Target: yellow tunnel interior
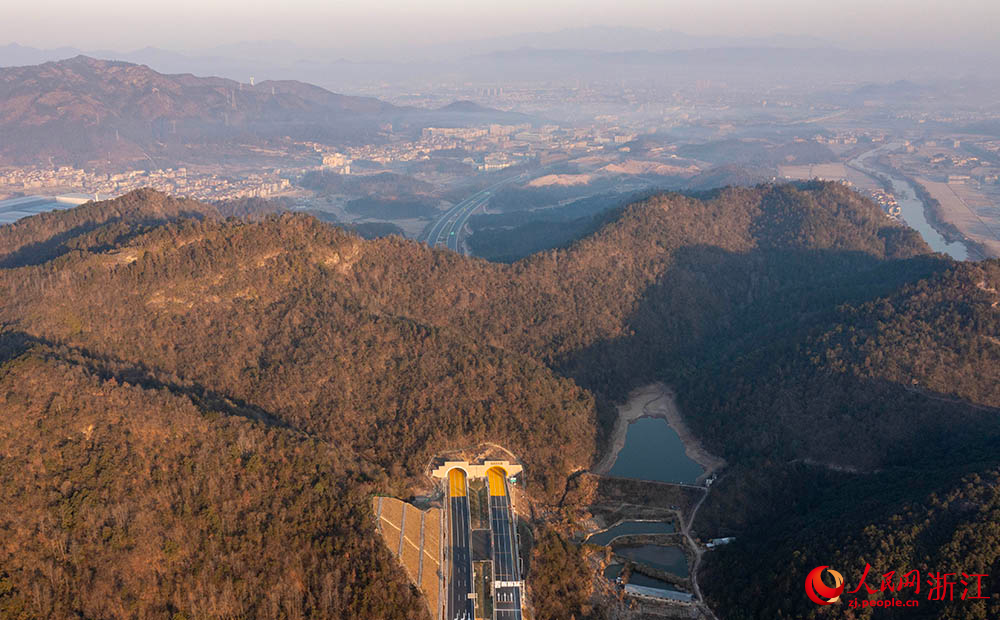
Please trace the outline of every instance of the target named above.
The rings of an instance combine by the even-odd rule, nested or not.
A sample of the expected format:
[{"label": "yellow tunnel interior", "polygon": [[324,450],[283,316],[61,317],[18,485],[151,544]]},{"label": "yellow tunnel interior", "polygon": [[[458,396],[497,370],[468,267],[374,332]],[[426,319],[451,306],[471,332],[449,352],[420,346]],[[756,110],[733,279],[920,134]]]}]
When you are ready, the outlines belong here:
[{"label": "yellow tunnel interior", "polygon": [[466,496],[466,476],[465,472],[457,468],[449,470],[449,493],[450,497],[462,497]]},{"label": "yellow tunnel interior", "polygon": [[489,492],[491,496],[506,496],[506,491],[505,483],[506,471],[499,467],[492,467],[487,471],[487,475],[489,487]]}]

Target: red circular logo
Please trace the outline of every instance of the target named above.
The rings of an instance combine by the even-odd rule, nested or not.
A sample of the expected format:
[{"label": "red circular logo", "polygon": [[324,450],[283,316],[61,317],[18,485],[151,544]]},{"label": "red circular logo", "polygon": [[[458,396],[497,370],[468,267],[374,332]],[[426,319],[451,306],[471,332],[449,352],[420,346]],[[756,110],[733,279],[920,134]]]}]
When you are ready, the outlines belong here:
[{"label": "red circular logo", "polygon": [[[838,572],[826,566],[819,566],[811,571],[807,576],[805,582],[805,588],[807,596],[814,602],[820,605],[828,605],[839,601],[839,598],[844,589],[844,581],[842,575]],[[822,580],[822,574],[825,568],[833,578],[835,583],[834,587],[827,586]]]}]

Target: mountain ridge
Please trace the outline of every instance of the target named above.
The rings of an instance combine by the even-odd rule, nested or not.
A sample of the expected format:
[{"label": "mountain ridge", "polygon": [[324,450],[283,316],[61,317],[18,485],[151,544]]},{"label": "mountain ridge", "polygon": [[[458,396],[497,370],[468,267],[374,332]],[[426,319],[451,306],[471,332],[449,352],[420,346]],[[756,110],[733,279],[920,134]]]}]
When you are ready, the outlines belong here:
[{"label": "mountain ridge", "polygon": [[[0,270],[0,401],[13,412],[0,428],[4,494],[25,500],[5,503],[0,523],[29,523],[71,551],[54,557],[22,535],[0,541],[0,582],[38,616],[124,615],[80,591],[104,591],[116,578],[129,592],[152,591],[144,609],[199,615],[206,611],[175,593],[231,589],[252,616],[265,612],[271,598],[319,616],[401,617],[409,597],[384,548],[370,545],[370,492],[405,496],[425,488],[424,469],[434,455],[487,441],[503,444],[524,461],[537,532],[572,531],[582,507],[567,490],[604,448],[614,416],[611,404],[640,383],[661,379],[675,387],[689,427],[731,463],[695,526],[701,536],[724,530],[738,537],[724,555],[709,557],[708,597],[728,616],[759,609],[802,611],[797,601],[763,597],[751,607],[726,595],[726,584],[740,582],[744,592],[762,592],[762,580],[788,566],[781,534],[757,524],[780,521],[785,487],[821,489],[826,479],[804,461],[831,462],[831,454],[866,454],[858,469],[895,471],[903,465],[925,472],[940,457],[959,478],[990,468],[988,443],[1000,437],[1000,421],[983,408],[996,407],[997,328],[1000,260],[964,265],[932,253],[916,232],[886,218],[875,204],[839,184],[812,182],[719,190],[699,195],[658,194],[605,214],[588,236],[506,266],[391,237],[368,241],[306,215],[285,213],[253,222],[148,191],[0,227],[0,248],[18,260]],[[160,579],[117,572],[111,556],[72,552],[112,541],[120,557],[137,557],[143,550],[100,501],[132,477],[143,482],[129,492],[138,506],[166,510],[166,525],[149,524]],[[279,575],[253,597],[228,573],[191,571],[211,548],[234,558],[233,574]],[[870,477],[853,498],[863,507],[891,490],[901,503],[922,501],[935,482],[915,489]],[[536,597],[557,597],[559,562],[545,555],[531,563]],[[281,524],[273,543],[302,553],[245,552],[270,534],[258,515],[269,510]],[[811,509],[812,495],[802,495],[802,522],[814,525],[841,496],[828,497]],[[872,550],[862,521],[849,520],[837,536],[849,536],[859,555]],[[123,453],[147,454],[156,445],[167,477],[143,470]],[[326,599],[324,573],[352,574],[352,589]],[[794,541],[808,558],[822,558],[827,539],[805,536]],[[248,468],[245,499],[228,495],[235,473]],[[271,508],[264,480],[278,486],[278,498],[306,497]],[[39,568],[74,576],[61,591]],[[118,422],[130,407],[137,412],[129,437]],[[205,432],[201,445],[167,422]],[[333,525],[313,512],[332,508],[343,522]],[[949,422],[965,429],[943,442],[940,434]],[[963,368],[941,364],[972,350]],[[252,516],[250,528],[238,529],[240,510]],[[742,542],[752,526],[760,544]],[[747,571],[753,553],[766,564]],[[366,568],[353,570],[345,554]]]},{"label": "mountain ridge", "polygon": [[253,85],[225,78],[160,73],[145,65],[80,56],[31,66],[0,68],[0,127],[6,138],[0,145],[0,164],[27,164],[50,158],[56,163],[71,163],[82,167],[148,160],[152,157],[173,161],[189,159],[250,157],[243,145],[292,140],[323,141],[333,144],[376,143],[386,140],[384,128],[388,122],[402,132],[419,132],[420,128],[433,125],[456,126],[493,122],[534,122],[529,116],[482,107],[457,106],[429,109],[393,105],[371,97],[338,94],[315,85],[293,80],[268,80]]},{"label": "mountain ridge", "polygon": [[301,83],[286,81],[251,87],[232,80],[188,74],[164,75],[143,65],[78,56],[71,59],[34,66],[0,69],[0,126],[10,138],[0,145],[0,156],[9,162],[37,161],[53,155],[59,161],[89,159],[109,153],[115,158],[132,156],[135,151],[153,150],[158,142],[189,150],[185,143],[231,139],[245,135],[276,136],[316,131],[314,125],[321,124],[327,137],[348,140],[375,133],[380,116],[399,113],[403,110],[371,98],[343,96]]}]

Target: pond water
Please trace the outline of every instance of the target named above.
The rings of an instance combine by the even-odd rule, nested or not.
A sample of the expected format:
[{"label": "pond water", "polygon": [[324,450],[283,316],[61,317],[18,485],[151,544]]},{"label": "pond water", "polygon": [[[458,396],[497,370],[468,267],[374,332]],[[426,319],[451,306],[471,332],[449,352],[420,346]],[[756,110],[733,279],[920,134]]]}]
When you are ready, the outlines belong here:
[{"label": "pond water", "polygon": [[687,558],[683,550],[677,546],[643,545],[634,546],[614,545],[612,549],[615,553],[632,561],[638,563],[682,577],[688,577],[688,567]]},{"label": "pond water", "polygon": [[606,530],[591,535],[584,541],[590,544],[601,545],[607,545],[616,537],[628,535],[649,534],[666,534],[673,533],[675,530],[672,523],[656,521],[624,521]]},{"label": "pond water", "polygon": [[[633,571],[630,576],[629,583],[638,586],[661,589],[676,592],[683,592],[675,586],[668,582]],[[623,568],[623,564],[611,564],[606,567],[604,571],[604,577],[612,582],[620,575]]]},{"label": "pond water", "polygon": [[679,437],[664,419],[645,417],[632,422],[627,429],[625,444],[608,473],[612,476],[667,482],[694,484],[704,470],[698,463],[689,458]]}]

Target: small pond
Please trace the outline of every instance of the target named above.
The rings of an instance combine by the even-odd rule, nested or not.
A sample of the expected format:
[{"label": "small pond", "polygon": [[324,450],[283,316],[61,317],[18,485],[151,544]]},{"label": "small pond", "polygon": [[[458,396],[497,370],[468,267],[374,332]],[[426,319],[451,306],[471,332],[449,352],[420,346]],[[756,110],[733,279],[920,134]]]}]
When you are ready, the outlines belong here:
[{"label": "small pond", "polygon": [[[635,585],[644,587],[655,588],[676,592],[683,592],[671,583],[633,571],[630,576],[629,583]],[[604,577],[612,582],[620,575],[623,568],[623,564],[609,564],[604,571]]]},{"label": "small pond", "polygon": [[652,568],[668,572],[681,577],[688,577],[687,557],[682,549],[677,546],[645,545],[628,546],[622,545],[613,545],[613,552],[634,562],[648,566]]},{"label": "small pond", "polygon": [[585,541],[590,544],[599,545],[607,545],[614,539],[621,536],[629,535],[652,534],[665,534],[674,533],[675,529],[672,523],[657,521],[624,521],[604,531],[590,535]]}]

